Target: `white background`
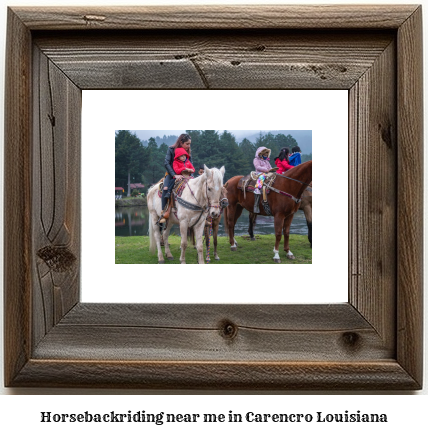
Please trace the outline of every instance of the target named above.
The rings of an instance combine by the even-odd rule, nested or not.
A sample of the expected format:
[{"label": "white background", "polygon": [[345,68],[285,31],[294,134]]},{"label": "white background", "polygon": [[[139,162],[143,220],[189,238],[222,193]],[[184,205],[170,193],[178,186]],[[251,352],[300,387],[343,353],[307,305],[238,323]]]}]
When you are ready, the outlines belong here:
[{"label": "white background", "polygon": [[[136,410],[179,412],[227,412],[231,410],[238,412],[254,411],[267,412],[306,412],[317,411],[342,412],[347,409],[351,411],[386,412],[390,415],[390,422],[381,426],[372,424],[326,425],[285,425],[246,425],[242,428],[228,425],[196,426],[197,432],[205,432],[232,431],[259,432],[263,430],[286,432],[310,432],[315,429],[319,432],[362,432],[390,433],[396,430],[420,432],[422,427],[426,427],[427,389],[428,375],[425,364],[425,386],[422,392],[415,392],[406,397],[404,393],[393,393],[388,396],[375,396],[384,394],[369,391],[367,396],[351,391],[344,396],[332,393],[310,394],[301,393],[294,397],[292,392],[281,391],[264,396],[261,391],[255,396],[245,396],[231,391],[225,395],[221,392],[211,391],[195,397],[190,390],[183,396],[173,396],[174,391],[167,392],[169,396],[147,396],[145,391],[124,391],[68,389],[1,389],[3,372],[0,372],[0,416],[0,426],[3,432],[18,431],[22,428],[34,432],[57,433],[59,428],[64,432],[93,432],[94,428],[90,425],[83,426],[65,425],[42,425],[38,423],[40,411],[68,412],[90,410],[107,412],[113,410]],[[0,76],[4,79],[4,51],[6,20],[6,3],[10,5],[109,5],[122,3],[117,0],[78,0],[70,2],[32,0],[28,1],[11,0],[7,2],[2,1],[1,16]],[[126,4],[174,4],[219,3],[212,0],[195,2],[187,1],[154,1],[150,2],[127,0]],[[132,427],[120,427],[125,431],[140,432],[154,432],[156,428],[136,425]],[[368,1],[352,0],[352,3],[371,3],[380,4],[401,3],[414,4],[415,2],[402,0],[397,2],[380,0]],[[162,432],[190,431],[190,427],[170,426],[162,426]],[[102,426],[97,429],[117,433],[118,427],[113,423],[112,426]],[[105,396],[93,397],[89,394],[122,394],[120,398]],[[302,4],[328,3],[325,0],[298,1]],[[259,3],[251,0],[234,0],[236,4]],[[428,58],[427,51],[428,43],[425,35],[424,40],[424,59]],[[0,123],[0,143],[3,148],[3,123]],[[424,29],[428,29],[428,24],[425,9],[424,18]],[[424,85],[424,99],[426,104],[428,86]],[[3,322],[0,321],[0,336],[3,336]],[[3,256],[3,243],[1,239],[0,248],[0,256]],[[4,94],[3,87],[0,86],[1,102]],[[1,119],[3,119],[3,104],[0,104]],[[1,149],[0,161],[3,165],[3,149]],[[153,393],[157,395],[165,395],[164,391]],[[329,3],[349,3],[335,0]],[[0,317],[3,312],[0,298]],[[425,325],[425,343],[428,332]],[[281,3],[274,0],[269,0],[269,3]],[[0,275],[3,265],[0,260]],[[425,312],[427,312],[427,304],[425,300]],[[2,364],[3,356],[1,352],[0,359]],[[428,110],[424,109],[425,117]],[[425,63],[425,78],[427,68]],[[1,345],[0,352],[4,351]]]},{"label": "white background", "polygon": [[[149,91],[83,91],[82,154],[83,190],[82,225],[82,302],[117,302],[224,303],[335,303],[347,301],[348,281],[348,96],[347,90],[325,91],[256,91],[153,90]],[[111,193],[114,186],[114,130],[183,129],[199,129],[312,130],[312,150],[314,157],[313,177],[315,181],[313,201],[313,251],[312,264],[274,266],[271,253],[272,264],[260,265],[227,265],[205,266],[189,265],[184,269],[178,264],[161,267],[157,264],[128,264],[114,265],[115,255],[113,218],[114,204]],[[182,272],[194,283],[177,287],[174,281]],[[103,188],[96,188],[96,201],[90,185],[109,185]],[[174,101],[186,101],[185,107],[178,110]],[[334,208],[329,200],[328,207],[324,206],[326,197],[334,198]],[[243,247],[257,249],[256,241]],[[224,180],[230,179],[227,173],[227,155],[225,155],[226,172]],[[163,279],[167,271],[170,277],[170,284]],[[279,249],[284,263],[283,241]],[[189,248],[186,255],[195,254]]]}]

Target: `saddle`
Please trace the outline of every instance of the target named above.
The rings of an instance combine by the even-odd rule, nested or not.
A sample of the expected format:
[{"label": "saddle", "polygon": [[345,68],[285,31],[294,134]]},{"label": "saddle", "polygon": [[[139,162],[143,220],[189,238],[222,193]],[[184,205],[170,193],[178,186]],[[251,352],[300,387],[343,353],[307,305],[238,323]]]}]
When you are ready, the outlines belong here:
[{"label": "saddle", "polygon": [[[258,178],[260,174],[256,172],[252,171],[250,174],[245,176],[239,180],[237,188],[244,192],[244,199],[246,196],[246,192],[253,192],[256,187],[256,183]],[[276,178],[276,172],[265,173],[266,178],[263,184],[263,201],[267,202],[267,196],[271,190],[269,189],[273,184]]]}]

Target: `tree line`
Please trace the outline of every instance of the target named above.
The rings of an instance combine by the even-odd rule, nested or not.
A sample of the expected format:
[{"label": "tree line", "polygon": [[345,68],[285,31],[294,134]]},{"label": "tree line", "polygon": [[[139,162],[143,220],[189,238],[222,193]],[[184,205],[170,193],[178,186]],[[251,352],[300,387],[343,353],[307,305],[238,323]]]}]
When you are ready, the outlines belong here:
[{"label": "tree line", "polygon": [[[278,155],[281,148],[286,147],[290,149],[299,143],[290,135],[268,133],[259,135],[254,143],[245,138],[239,143],[231,132],[225,131],[220,134],[215,130],[185,130],[192,137],[191,152],[193,164],[196,170],[204,163],[208,168],[225,166],[226,172],[225,179],[229,179],[234,176],[247,174],[254,169],[253,162],[256,150],[263,145],[271,150],[271,165],[274,166],[274,158]],[[135,133],[125,130],[118,130],[115,136],[115,186],[124,188],[125,192],[131,193],[129,187],[130,183],[143,183],[146,187],[159,181],[165,174],[164,162],[168,147],[175,142],[178,136],[169,136],[162,144],[158,145],[154,136],[147,141],[140,140]],[[303,154],[302,161],[312,160],[312,154]]]}]

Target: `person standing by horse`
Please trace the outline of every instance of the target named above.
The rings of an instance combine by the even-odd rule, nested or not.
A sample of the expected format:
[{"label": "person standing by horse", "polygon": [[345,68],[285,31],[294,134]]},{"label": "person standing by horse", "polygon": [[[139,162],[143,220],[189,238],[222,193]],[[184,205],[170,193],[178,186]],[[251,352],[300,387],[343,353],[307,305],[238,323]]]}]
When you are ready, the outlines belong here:
[{"label": "person standing by horse", "polygon": [[163,210],[161,218],[158,224],[163,225],[161,221],[168,209],[168,204],[175,181],[183,178],[181,174],[176,174],[173,168],[173,164],[175,156],[175,152],[177,148],[182,148],[188,153],[190,162],[191,162],[191,152],[190,148],[191,144],[191,139],[190,135],[182,133],[178,138],[174,145],[169,147],[165,158],[165,167],[167,172],[164,180],[164,184],[161,201],[162,210]]},{"label": "person standing by horse", "polygon": [[301,164],[301,150],[299,146],[294,146],[291,151],[292,152],[289,157],[289,161],[290,165],[294,167],[300,164]]},{"label": "person standing by horse", "polygon": [[290,162],[289,158],[290,152],[289,148],[286,147],[281,149],[279,155],[274,159],[275,163],[275,164],[278,168],[277,172],[275,173],[282,174],[288,170],[292,169],[294,166],[290,164]]},{"label": "person standing by horse", "polygon": [[259,176],[258,177],[254,191],[254,213],[260,213],[259,205],[261,194],[261,190],[263,186],[263,183],[266,178],[266,174],[272,170],[272,167],[269,161],[271,150],[265,147],[259,147],[256,152],[253,162],[256,171]]},{"label": "person standing by horse", "polygon": [[204,171],[204,164],[200,165],[199,167],[197,176],[199,176],[203,175]]}]

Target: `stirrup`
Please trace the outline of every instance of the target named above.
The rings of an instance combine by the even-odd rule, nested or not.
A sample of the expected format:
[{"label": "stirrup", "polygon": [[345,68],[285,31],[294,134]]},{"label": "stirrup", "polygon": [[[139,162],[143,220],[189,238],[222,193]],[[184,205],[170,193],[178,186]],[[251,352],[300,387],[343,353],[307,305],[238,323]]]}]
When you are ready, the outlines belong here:
[{"label": "stirrup", "polygon": [[159,229],[162,229],[161,225],[164,223],[165,223],[165,219],[163,217],[163,212],[156,222],[155,225],[157,225],[161,228]]},{"label": "stirrup", "polygon": [[168,199],[168,201],[158,221],[159,224],[163,224],[163,223],[167,222],[167,221],[169,217],[172,205],[172,200],[170,196]]}]

